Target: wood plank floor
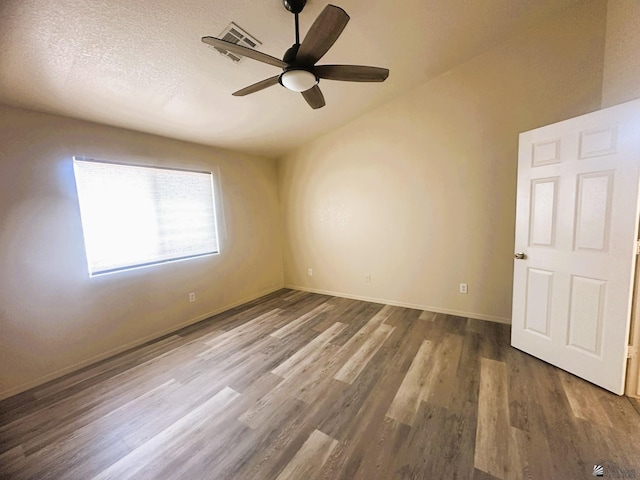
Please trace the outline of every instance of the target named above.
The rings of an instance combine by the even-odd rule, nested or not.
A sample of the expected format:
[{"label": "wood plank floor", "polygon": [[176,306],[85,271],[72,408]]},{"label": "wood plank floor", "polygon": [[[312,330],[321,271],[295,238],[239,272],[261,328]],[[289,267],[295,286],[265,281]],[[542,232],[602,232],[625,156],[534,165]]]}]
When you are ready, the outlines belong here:
[{"label": "wood plank floor", "polygon": [[618,397],[510,347],[508,326],[439,314],[287,290],[282,290],[0,403],[0,479],[297,479],[587,479],[596,464],[604,465],[605,477],[640,478],[640,404],[625,397]]}]

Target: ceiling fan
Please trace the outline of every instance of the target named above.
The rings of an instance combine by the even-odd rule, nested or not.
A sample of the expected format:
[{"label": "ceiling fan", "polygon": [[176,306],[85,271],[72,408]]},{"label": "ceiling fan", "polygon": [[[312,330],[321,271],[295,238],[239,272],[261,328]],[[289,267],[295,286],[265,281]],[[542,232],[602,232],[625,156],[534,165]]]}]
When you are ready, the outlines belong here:
[{"label": "ceiling fan", "polygon": [[327,5],[311,26],[302,43],[300,43],[299,26],[299,14],[306,4],[306,0],[283,0],[284,7],[295,15],[295,42],[284,55],[283,60],[243,46],[214,37],[203,37],[202,42],[282,69],[281,73],[234,92],[233,96],[243,96],[263,90],[278,83],[288,89],[300,93],[314,110],[325,106],[325,99],[317,83],[322,79],[357,82],[382,82],[389,76],[389,70],[384,68],[355,65],[316,65],[340,36],[350,18],[344,10],[334,5]]}]

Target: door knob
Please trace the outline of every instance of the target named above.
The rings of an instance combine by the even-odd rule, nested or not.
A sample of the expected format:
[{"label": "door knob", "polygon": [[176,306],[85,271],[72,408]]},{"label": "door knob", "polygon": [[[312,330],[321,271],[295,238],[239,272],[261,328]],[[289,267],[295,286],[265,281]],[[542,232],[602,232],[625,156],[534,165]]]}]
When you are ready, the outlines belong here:
[{"label": "door knob", "polygon": [[521,252],[517,252],[519,253],[515,253],[514,257],[519,260],[526,259],[526,254]]}]

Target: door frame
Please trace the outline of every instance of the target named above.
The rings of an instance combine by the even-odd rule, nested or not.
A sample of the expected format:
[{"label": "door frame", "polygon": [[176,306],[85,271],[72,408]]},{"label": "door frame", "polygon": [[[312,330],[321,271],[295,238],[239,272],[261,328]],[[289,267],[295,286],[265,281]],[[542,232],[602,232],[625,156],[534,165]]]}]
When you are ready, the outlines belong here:
[{"label": "door frame", "polygon": [[634,398],[640,398],[640,305],[638,305],[640,298],[640,256],[636,256],[636,265],[632,303],[631,321],[628,346],[630,350],[635,351],[635,355],[627,360],[627,364],[625,384],[625,395]]}]

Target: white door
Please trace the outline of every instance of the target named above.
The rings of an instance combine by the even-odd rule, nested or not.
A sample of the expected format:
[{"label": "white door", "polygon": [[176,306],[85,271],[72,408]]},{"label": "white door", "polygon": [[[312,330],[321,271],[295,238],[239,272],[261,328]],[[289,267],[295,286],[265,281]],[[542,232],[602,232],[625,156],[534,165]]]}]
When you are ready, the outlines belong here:
[{"label": "white door", "polygon": [[640,163],[640,99],[520,134],[515,247],[517,257],[514,261],[514,280],[512,334],[513,346],[615,393],[623,394],[624,386],[639,212],[638,192]]}]

